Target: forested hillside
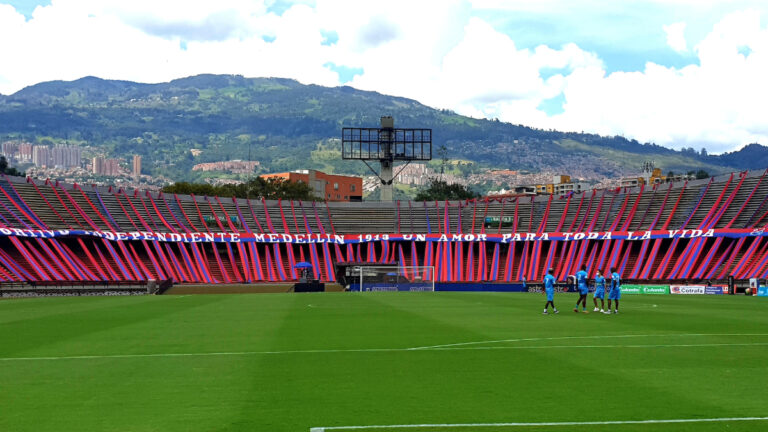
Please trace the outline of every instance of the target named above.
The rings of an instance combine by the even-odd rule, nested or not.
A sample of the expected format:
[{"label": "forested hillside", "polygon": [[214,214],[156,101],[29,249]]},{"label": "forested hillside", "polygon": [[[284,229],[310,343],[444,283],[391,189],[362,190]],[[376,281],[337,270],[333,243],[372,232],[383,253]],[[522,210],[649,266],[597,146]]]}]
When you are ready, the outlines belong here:
[{"label": "forested hillside", "polygon": [[[332,172],[365,173],[365,165],[340,160],[340,145],[336,140],[345,126],[377,127],[381,115],[393,115],[397,127],[433,128],[434,150],[446,146],[448,158],[474,162],[464,167],[471,171],[499,168],[536,172],[547,168],[579,177],[620,176],[638,171],[641,161],[652,160],[666,172],[704,169],[711,173],[767,167],[768,149],[758,145],[749,146],[742,151],[720,156],[707,155],[693,149],[678,151],[622,138],[542,130],[490,120],[475,119],[428,107],[412,100],[344,87],[329,88],[280,78],[247,78],[229,75],[200,75],[158,84],[145,84],[88,77],[70,82],[48,82],[29,87],[9,96],[0,96],[0,139],[19,138],[34,142],[63,143],[94,146],[115,157],[132,154],[143,154],[145,174],[161,174],[175,180],[197,180],[201,174],[190,170],[195,163],[250,158],[261,162],[260,171],[271,172],[302,168],[316,168]],[[197,156],[190,149],[201,150]]]}]

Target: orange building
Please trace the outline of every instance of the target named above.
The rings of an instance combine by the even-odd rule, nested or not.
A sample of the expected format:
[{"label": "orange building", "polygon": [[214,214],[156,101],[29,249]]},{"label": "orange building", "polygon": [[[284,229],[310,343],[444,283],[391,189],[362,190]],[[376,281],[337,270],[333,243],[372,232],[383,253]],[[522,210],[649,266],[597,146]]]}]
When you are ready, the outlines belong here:
[{"label": "orange building", "polygon": [[316,197],[329,201],[362,201],[362,178],[353,176],[337,175],[328,174],[314,170],[296,170],[298,171],[261,175],[260,177],[267,179],[272,178],[280,178],[292,182],[303,182],[309,184],[313,191]]}]

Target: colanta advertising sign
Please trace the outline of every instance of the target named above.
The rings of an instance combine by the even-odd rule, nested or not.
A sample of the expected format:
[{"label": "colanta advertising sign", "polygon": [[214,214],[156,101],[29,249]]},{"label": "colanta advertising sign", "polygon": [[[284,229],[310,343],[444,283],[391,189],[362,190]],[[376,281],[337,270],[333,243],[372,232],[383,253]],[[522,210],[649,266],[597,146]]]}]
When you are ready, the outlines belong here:
[{"label": "colanta advertising sign", "polygon": [[670,287],[667,285],[638,285],[629,284],[621,286],[621,290],[622,294],[670,294]]},{"label": "colanta advertising sign", "polygon": [[668,286],[646,286],[644,287],[643,288],[643,293],[646,294],[670,294],[670,287]]}]

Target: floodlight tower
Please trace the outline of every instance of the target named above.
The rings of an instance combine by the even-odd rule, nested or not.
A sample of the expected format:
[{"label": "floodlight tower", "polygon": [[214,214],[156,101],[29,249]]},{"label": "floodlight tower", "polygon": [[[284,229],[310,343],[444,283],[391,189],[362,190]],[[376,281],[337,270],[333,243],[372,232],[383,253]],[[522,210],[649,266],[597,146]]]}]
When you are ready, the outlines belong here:
[{"label": "floodlight tower", "polygon": [[[383,116],[381,120],[381,128],[342,128],[342,160],[361,160],[381,181],[380,201],[393,201],[393,181],[396,176],[393,172],[394,163],[398,161],[405,162],[404,168],[412,161],[428,161],[432,159],[432,129],[394,129],[394,119],[390,116]],[[379,161],[381,170],[377,173],[367,161]]]}]

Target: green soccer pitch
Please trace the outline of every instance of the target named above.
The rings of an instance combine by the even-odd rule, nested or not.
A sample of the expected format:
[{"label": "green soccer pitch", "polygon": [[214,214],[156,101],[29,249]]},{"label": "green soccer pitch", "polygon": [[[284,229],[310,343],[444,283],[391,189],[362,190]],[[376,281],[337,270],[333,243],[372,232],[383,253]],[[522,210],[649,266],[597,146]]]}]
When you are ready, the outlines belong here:
[{"label": "green soccer pitch", "polygon": [[623,296],[620,315],[573,313],[574,295],[556,294],[560,315],[541,315],[545,299],[540,293],[429,293],[343,293],[47,298],[0,301],[0,431],[265,431],[327,432],[350,430],[365,432],[654,431],[751,431],[768,429],[768,299],[739,296]]}]

